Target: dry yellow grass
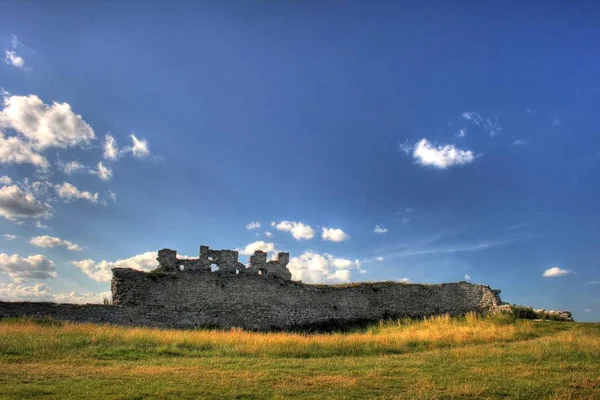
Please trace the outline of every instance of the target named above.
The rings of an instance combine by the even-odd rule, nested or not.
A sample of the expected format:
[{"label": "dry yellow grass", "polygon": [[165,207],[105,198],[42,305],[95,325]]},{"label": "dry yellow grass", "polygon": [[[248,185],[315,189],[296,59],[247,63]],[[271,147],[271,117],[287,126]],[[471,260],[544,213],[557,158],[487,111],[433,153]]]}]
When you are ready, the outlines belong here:
[{"label": "dry yellow grass", "polygon": [[183,331],[66,323],[62,324],[44,323],[28,320],[0,322],[0,398],[216,398],[470,398],[600,398],[600,325],[499,319],[469,315],[464,318],[434,317],[419,321],[393,321],[350,333],[311,334],[205,330]]}]

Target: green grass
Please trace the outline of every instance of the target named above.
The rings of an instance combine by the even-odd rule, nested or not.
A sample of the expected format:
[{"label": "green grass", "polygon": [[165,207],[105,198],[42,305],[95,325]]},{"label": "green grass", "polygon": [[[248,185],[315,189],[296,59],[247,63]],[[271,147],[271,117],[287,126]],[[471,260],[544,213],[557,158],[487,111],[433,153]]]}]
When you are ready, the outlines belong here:
[{"label": "green grass", "polygon": [[383,323],[353,332],[318,334],[278,333],[257,333],[241,331],[198,330],[184,331],[64,323],[48,320],[5,320],[0,322],[0,398],[114,399],[195,398],[221,399],[296,398],[382,399],[487,398],[591,398],[600,398],[600,324],[589,324],[518,320],[505,316],[493,318],[470,315],[465,318],[436,317],[420,321],[403,320]]}]

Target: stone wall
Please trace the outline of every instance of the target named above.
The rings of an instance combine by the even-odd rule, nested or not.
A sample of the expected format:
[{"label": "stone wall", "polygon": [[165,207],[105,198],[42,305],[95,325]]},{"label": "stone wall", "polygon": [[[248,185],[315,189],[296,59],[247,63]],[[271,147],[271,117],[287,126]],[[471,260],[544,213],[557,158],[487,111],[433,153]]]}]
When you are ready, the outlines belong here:
[{"label": "stone wall", "polygon": [[257,330],[286,329],[296,327],[342,325],[379,320],[392,317],[421,317],[427,315],[448,313],[452,315],[461,315],[471,311],[485,312],[501,304],[498,293],[487,286],[470,284],[465,282],[433,285],[409,284],[390,282],[364,283],[345,285],[311,285],[256,275],[242,274],[227,276],[212,272],[188,274],[170,274],[146,273],[130,269],[114,269],[112,286],[114,303],[129,309],[137,309],[136,315],[142,316],[147,324],[180,327],[200,326],[235,327]]},{"label": "stone wall", "polygon": [[[286,253],[280,253],[277,260],[267,262],[265,253],[257,252],[252,256],[248,267],[237,261],[237,252],[226,250],[216,251],[202,245],[199,259],[178,259],[175,250],[163,249],[158,253],[159,268],[149,273],[126,268],[113,268],[112,292],[114,306],[41,303],[0,303],[0,317],[31,316],[49,316],[61,320],[172,328],[213,327],[225,328],[236,327],[252,330],[272,330],[302,328],[335,328],[399,317],[419,317],[438,314],[462,315],[469,312],[488,312],[497,308],[501,303],[497,290],[493,290],[488,286],[471,284],[466,282],[427,285],[390,282],[362,283],[343,285],[311,285],[293,281],[286,267],[290,256]],[[220,267],[217,272],[211,272],[212,263]]]}]

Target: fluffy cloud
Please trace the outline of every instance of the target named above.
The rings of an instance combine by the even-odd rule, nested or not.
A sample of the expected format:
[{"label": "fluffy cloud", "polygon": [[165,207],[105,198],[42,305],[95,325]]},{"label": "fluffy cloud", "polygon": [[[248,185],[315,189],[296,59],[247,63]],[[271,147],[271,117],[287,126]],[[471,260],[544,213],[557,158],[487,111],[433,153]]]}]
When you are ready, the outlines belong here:
[{"label": "fluffy cloud", "polygon": [[252,243],[251,243],[246,246],[242,249],[236,249],[240,254],[245,255],[252,255],[255,251],[259,250],[268,253],[276,253],[277,251],[275,247],[274,243],[271,243],[263,241],[257,241]]},{"label": "fluffy cloud", "polygon": [[92,293],[92,292],[81,293],[74,291],[67,293],[61,293],[53,294],[50,288],[45,283],[38,283],[32,286],[25,286],[13,283],[0,283],[0,301],[51,301],[59,303],[74,303],[78,304],[97,303],[103,303],[104,299],[111,299],[111,292]]},{"label": "fluffy cloud", "polygon": [[442,145],[435,145],[431,143],[426,139],[421,139],[411,148],[406,146],[402,146],[401,149],[409,154],[412,150],[412,156],[418,164],[425,166],[429,166],[440,169],[445,169],[454,166],[468,164],[475,160],[475,154],[470,150],[462,150],[453,145],[448,144]]},{"label": "fluffy cloud", "polygon": [[0,301],[48,301],[51,299],[49,287],[43,283],[38,283],[32,286],[24,286],[13,283],[0,283]]},{"label": "fluffy cloud", "polygon": [[353,261],[341,258],[336,258],[332,255],[327,253],[319,254],[309,250],[297,257],[293,257],[288,265],[290,271],[294,280],[301,280],[307,283],[342,283],[350,281],[352,270],[358,270],[362,272],[361,266],[358,260]]},{"label": "fluffy cloud", "polygon": [[105,167],[101,160],[97,165],[97,170],[92,173],[97,174],[99,178],[105,181],[109,181],[112,177],[113,173],[111,168]]},{"label": "fluffy cloud", "polygon": [[11,234],[3,234],[2,237],[6,240],[14,240],[18,238],[18,236]]},{"label": "fluffy cloud", "polygon": [[546,277],[558,277],[573,273],[571,270],[566,269],[562,269],[558,267],[553,267],[544,271],[543,275],[541,276]]},{"label": "fluffy cloud", "polygon": [[154,250],[125,259],[120,259],[113,262],[104,260],[100,262],[97,262],[91,259],[87,259],[79,261],[73,261],[72,264],[83,271],[87,276],[96,281],[101,282],[109,282],[112,277],[111,268],[131,268],[144,271],[150,271],[156,268],[158,264],[156,260],[157,256],[157,252]]},{"label": "fluffy cloud", "polygon": [[0,256],[0,272],[6,273],[11,277],[21,279],[52,279],[56,277],[54,263],[42,255],[34,255],[26,257],[22,257],[17,254],[10,255],[3,253]]},{"label": "fluffy cloud", "polygon": [[374,233],[383,234],[388,232],[388,229],[381,225],[376,225],[374,229]]},{"label": "fluffy cloud", "polygon": [[52,295],[52,301],[57,303],[94,304],[102,304],[106,298],[106,300],[110,300],[112,296],[111,292],[109,291],[97,293],[93,292],[86,292],[82,293],[80,292],[72,291],[67,293],[58,293]]},{"label": "fluffy cloud", "polygon": [[398,282],[408,284],[412,283],[413,282],[409,279],[405,277],[405,278],[400,279]]},{"label": "fluffy cloud", "polygon": [[13,50],[5,50],[5,62],[10,65],[17,68],[23,68],[25,65],[25,60],[20,56]]},{"label": "fluffy cloud", "polygon": [[108,181],[112,178],[113,174],[112,169],[104,165],[104,164],[101,160],[97,165],[97,169],[89,168],[76,161],[72,161],[65,164],[58,163],[60,169],[61,168],[66,174],[70,175],[74,173],[83,172],[98,176],[101,180]]},{"label": "fluffy cloud", "polygon": [[69,175],[86,170],[87,168],[85,167],[80,163],[76,161],[72,161],[65,164],[60,164],[60,166],[65,173]]},{"label": "fluffy cloud", "polygon": [[30,241],[31,244],[38,247],[50,248],[59,247],[64,247],[71,251],[80,251],[82,250],[80,246],[70,241],[61,239],[57,237],[48,236],[47,235],[32,237]]},{"label": "fluffy cloud", "polygon": [[142,139],[138,139],[134,134],[130,134],[130,138],[132,141],[132,145],[119,150],[117,143],[113,136],[107,133],[103,145],[103,154],[104,158],[113,161],[125,154],[130,153],[137,158],[143,158],[150,155],[148,140]]},{"label": "fluffy cloud", "polygon": [[385,260],[385,258],[381,256],[379,256],[375,258],[376,261],[381,262]]},{"label": "fluffy cloud", "polygon": [[148,156],[150,154],[148,146],[148,142],[144,139],[140,140],[133,134],[130,135],[130,136],[132,140],[132,146],[129,148],[132,154],[136,157],[140,158]]},{"label": "fluffy cloud", "polygon": [[471,277],[468,273],[464,275],[464,279],[467,281],[468,281],[472,278]]},{"label": "fluffy cloud", "polygon": [[88,144],[95,136],[91,127],[83,120],[81,116],[74,113],[68,103],[61,103],[55,102],[51,105],[44,104],[40,98],[34,95],[26,96],[11,96],[4,99],[4,108],[0,113],[0,125],[13,129],[25,137],[34,149],[41,150],[52,147],[64,148]]},{"label": "fluffy cloud", "polygon": [[80,191],[77,187],[65,181],[62,185],[56,185],[55,188],[57,195],[66,202],[72,201],[76,199],[81,199],[86,200],[91,203],[98,203],[98,193],[91,194],[93,193],[86,191]]},{"label": "fluffy cloud", "polygon": [[4,186],[0,188],[0,215],[7,219],[14,221],[21,218],[47,218],[51,216],[53,211],[51,206],[38,200],[30,193],[25,193],[16,185]]},{"label": "fluffy cloud", "polygon": [[[0,163],[5,164],[31,164],[43,170],[48,168],[49,164],[46,158],[38,152],[32,148],[31,144],[18,137],[5,137],[1,130],[0,131]],[[0,129],[2,124],[0,120]]]},{"label": "fluffy cloud", "polygon": [[272,237],[272,233],[268,231],[265,231],[264,234],[266,237]]},{"label": "fluffy cloud", "polygon": [[13,182],[11,178],[5,175],[1,177],[0,178],[0,184],[5,185],[11,185]]},{"label": "fluffy cloud", "polygon": [[312,227],[301,222],[289,221],[280,221],[279,223],[273,224],[275,228],[280,231],[290,232],[295,240],[308,240],[313,238],[315,233]]},{"label": "fluffy cloud", "polygon": [[349,238],[348,234],[346,234],[343,230],[335,228],[329,228],[323,227],[322,230],[322,239],[326,241],[341,242]]},{"label": "fluffy cloud", "polygon": [[261,226],[261,224],[262,223],[253,221],[254,222],[251,222],[246,225],[246,229],[250,230],[255,229],[259,229]]},{"label": "fluffy cloud", "polygon": [[39,229],[50,229],[50,227],[42,223],[39,220],[35,222],[35,227]]},{"label": "fluffy cloud", "polygon": [[117,145],[115,140],[113,136],[109,134],[106,134],[103,146],[104,150],[103,155],[105,159],[111,160],[115,160],[117,159],[119,154]]}]

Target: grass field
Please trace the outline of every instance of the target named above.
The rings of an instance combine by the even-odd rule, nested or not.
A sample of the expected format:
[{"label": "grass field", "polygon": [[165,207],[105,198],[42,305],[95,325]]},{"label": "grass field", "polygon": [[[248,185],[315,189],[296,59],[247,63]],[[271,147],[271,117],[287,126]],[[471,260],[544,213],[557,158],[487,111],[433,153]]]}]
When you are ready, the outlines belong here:
[{"label": "grass field", "polygon": [[87,399],[202,398],[225,399],[283,398],[345,399],[386,398],[506,398],[539,399],[600,398],[600,324],[588,324],[542,321],[514,320],[506,316],[494,318],[470,315],[464,318],[437,317],[421,321],[388,322],[350,333],[308,334],[205,330],[186,331],[133,328],[27,320],[5,320],[0,323],[0,398],[28,398]]}]

